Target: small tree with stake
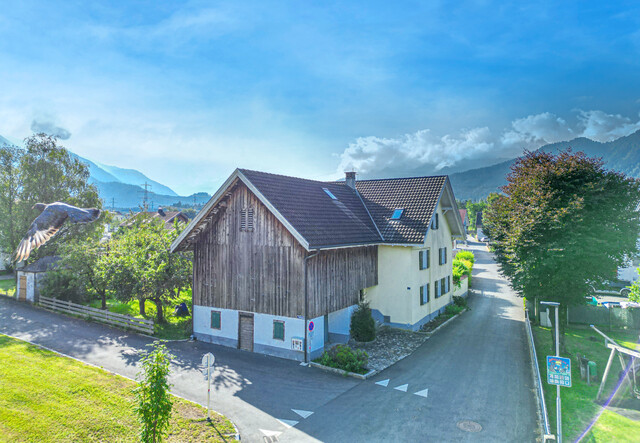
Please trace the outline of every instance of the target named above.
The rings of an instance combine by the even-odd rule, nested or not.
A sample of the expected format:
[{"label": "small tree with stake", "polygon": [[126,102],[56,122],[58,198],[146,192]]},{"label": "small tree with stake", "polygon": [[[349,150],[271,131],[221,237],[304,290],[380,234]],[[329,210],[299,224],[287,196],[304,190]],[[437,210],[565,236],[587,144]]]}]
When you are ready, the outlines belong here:
[{"label": "small tree with stake", "polygon": [[137,403],[135,411],[142,426],[140,432],[140,440],[145,443],[154,443],[161,442],[167,432],[173,404],[169,391],[168,375],[170,371],[170,360],[173,356],[167,352],[166,346],[158,341],[150,345],[153,349],[142,357],[142,372],[137,376],[141,379],[138,386],[134,391]]}]

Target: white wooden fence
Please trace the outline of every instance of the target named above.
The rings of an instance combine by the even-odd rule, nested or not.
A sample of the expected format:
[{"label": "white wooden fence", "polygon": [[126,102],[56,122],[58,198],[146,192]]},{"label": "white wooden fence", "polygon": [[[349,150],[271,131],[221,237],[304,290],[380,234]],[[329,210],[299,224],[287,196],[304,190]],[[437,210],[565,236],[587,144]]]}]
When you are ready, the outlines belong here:
[{"label": "white wooden fence", "polygon": [[153,320],[136,318],[128,315],[119,314],[70,302],[42,296],[39,296],[39,304],[44,308],[50,310],[64,312],[69,314],[82,316],[86,318],[118,327],[131,329],[142,333],[153,334],[154,330],[154,324]]}]

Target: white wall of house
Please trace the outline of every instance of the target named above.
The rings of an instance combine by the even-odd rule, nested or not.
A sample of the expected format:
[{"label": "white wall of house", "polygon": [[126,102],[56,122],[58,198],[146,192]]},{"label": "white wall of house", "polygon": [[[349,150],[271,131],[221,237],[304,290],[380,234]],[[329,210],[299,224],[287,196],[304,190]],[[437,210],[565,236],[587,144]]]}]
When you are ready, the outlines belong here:
[{"label": "white wall of house", "polygon": [[329,338],[331,342],[338,343],[346,343],[350,336],[350,331],[351,317],[353,313],[357,308],[357,304],[334,312],[328,314]]},{"label": "white wall of house", "polygon": [[[441,209],[438,204],[439,229],[430,229],[422,246],[402,246],[380,245],[378,252],[378,285],[366,289],[365,296],[378,320],[387,316],[389,325],[415,329],[435,315],[448,304],[452,301],[453,290],[454,286],[452,281],[448,293],[436,298],[435,281],[452,275],[452,243],[451,230]],[[419,261],[420,251],[430,250],[430,263],[427,269],[420,270]],[[430,301],[424,305],[420,305],[420,286],[429,284]],[[439,265],[439,249],[447,247],[447,263]]]},{"label": "white wall of house", "polygon": [[[234,310],[224,309],[202,306],[193,306],[193,330],[197,337],[200,334],[216,338],[213,340],[208,340],[215,343],[233,347],[237,347],[238,343],[238,311]],[[220,329],[215,329],[211,328],[211,311],[219,311],[221,314]]]}]

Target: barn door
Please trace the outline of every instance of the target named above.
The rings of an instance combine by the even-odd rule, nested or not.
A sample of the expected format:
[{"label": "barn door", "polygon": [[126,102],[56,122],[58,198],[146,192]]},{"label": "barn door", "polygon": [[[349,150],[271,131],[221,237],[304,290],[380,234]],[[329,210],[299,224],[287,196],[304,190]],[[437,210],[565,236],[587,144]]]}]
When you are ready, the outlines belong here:
[{"label": "barn door", "polygon": [[27,277],[23,275],[20,276],[19,287],[19,300],[22,301],[26,301],[27,283]]},{"label": "barn door", "polygon": [[254,319],[253,314],[243,313],[239,313],[239,348],[248,351],[253,352],[254,332]]}]

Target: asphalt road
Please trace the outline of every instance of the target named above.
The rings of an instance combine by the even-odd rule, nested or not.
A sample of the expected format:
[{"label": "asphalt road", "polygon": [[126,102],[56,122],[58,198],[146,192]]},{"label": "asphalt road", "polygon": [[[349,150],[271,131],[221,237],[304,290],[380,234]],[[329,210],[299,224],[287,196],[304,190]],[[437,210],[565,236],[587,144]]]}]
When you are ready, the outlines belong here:
[{"label": "asphalt road", "polygon": [[[477,294],[470,297],[471,310],[460,316],[428,340],[413,354],[365,382],[330,374],[290,361],[203,343],[173,342],[168,347],[177,356],[173,361],[171,380],[176,394],[202,404],[206,404],[206,384],[198,366],[205,351],[216,355],[212,408],[224,414],[236,423],[244,441],[326,441],[330,442],[421,441],[535,441],[536,413],[521,299],[515,297],[504,280],[497,274],[497,268],[483,244],[470,245],[476,256],[473,285]],[[34,342],[130,378],[135,378],[140,353],[153,339],[55,314],[0,296],[0,332]],[[456,424],[464,420],[469,420],[483,427],[479,432],[462,431]]]}]

